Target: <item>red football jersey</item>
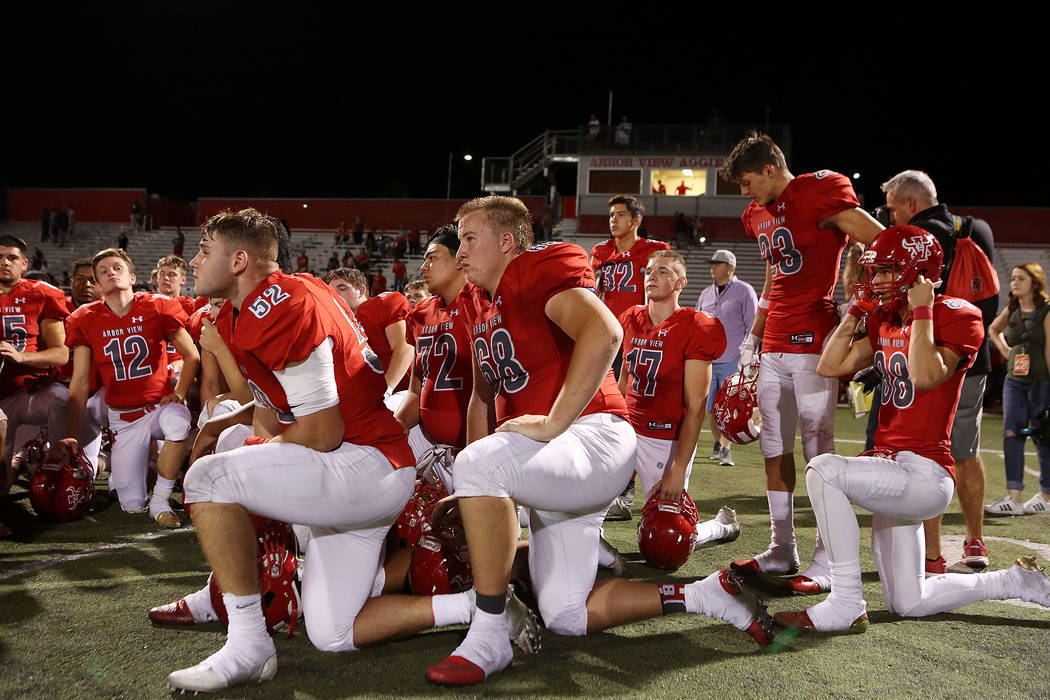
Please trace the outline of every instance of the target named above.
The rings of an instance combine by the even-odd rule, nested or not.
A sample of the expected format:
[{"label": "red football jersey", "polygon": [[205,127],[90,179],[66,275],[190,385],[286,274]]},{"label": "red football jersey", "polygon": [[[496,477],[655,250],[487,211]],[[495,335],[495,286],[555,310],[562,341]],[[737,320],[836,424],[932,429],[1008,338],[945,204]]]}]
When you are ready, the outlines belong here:
[{"label": "red football jersey", "polygon": [[420,407],[420,425],[427,439],[434,443],[462,447],[466,446],[466,409],[472,390],[472,365],[466,319],[461,309],[465,298],[459,296],[447,307],[440,296],[433,296],[422,301],[414,307],[408,319],[409,335],[415,346],[415,371],[421,382]]},{"label": "red football jersey", "polygon": [[629,249],[621,253],[617,251],[615,239],[610,239],[593,247],[591,253],[591,264],[597,275],[598,288],[606,305],[617,318],[626,310],[632,306],[646,303],[643,271],[651,254],[659,250],[669,250],[669,244],[665,242],[641,238]]},{"label": "red football jersey", "polygon": [[187,318],[179,303],[167,297],[146,293],[136,293],[129,311],[123,316],[118,316],[101,300],[81,307],[68,318],[66,325],[66,343],[72,350],[81,345],[90,347],[93,357],[93,369],[98,371],[106,391],[106,403],[115,410],[136,408],[155,403],[172,391],[168,373],[167,337],[185,326]]},{"label": "red football jersey", "polygon": [[[0,310],[2,314],[3,332],[2,340],[7,342],[20,352],[36,352],[44,348],[39,345],[40,324],[43,319],[55,319],[63,322],[69,315],[66,299],[62,291],[42,281],[22,279],[6,294],[0,295]],[[0,397],[6,397],[25,389],[27,379],[48,375],[48,371],[6,361],[0,374]]]},{"label": "red football jersey", "polygon": [[[369,299],[360,304],[355,315],[365,331],[369,345],[379,358],[384,370],[388,369],[393,352],[386,335],[385,330],[388,326],[408,318],[411,308],[406,297],[398,292],[385,292]],[[408,371],[405,376],[394,390],[399,391],[408,388]]]},{"label": "red football jersey", "polygon": [[340,401],[339,407],[345,426],[343,441],[378,448],[396,468],[412,466],[415,462],[404,430],[383,403],[385,385],[381,366],[345,303],[324,283],[310,276],[293,276],[277,271],[269,276],[245,298],[240,311],[235,313],[232,303],[223,304],[216,320],[217,328],[232,352],[258,403],[275,411],[281,421],[287,424],[295,420],[284,390],[274,373],[288,365],[304,361],[326,337],[332,339],[335,380]]},{"label": "red football jersey", "polygon": [[685,409],[683,388],[685,361],[691,359],[714,361],[725,351],[726,337],[722,324],[708,313],[682,307],[657,326],[653,325],[647,305],[637,305],[625,311],[619,319],[624,331],[622,350],[624,359],[623,366],[628,373],[628,388],[625,396],[629,419],[637,434],[660,439],[677,439]]},{"label": "red football jersey", "polygon": [[820,353],[825,338],[837,325],[838,320],[832,296],[838,276],[841,253],[848,236],[839,230],[819,228],[818,222],[827,217],[860,205],[848,177],[824,169],[815,173],[801,175],[791,180],[776,201],[764,207],[752,202],[741,216],[748,236],[758,241],[762,256],[771,267],[770,303],[763,338],[763,352],[799,353]]},{"label": "red football jersey", "polygon": [[902,326],[899,316],[880,307],[868,316],[868,340],[875,353],[875,365],[881,377],[879,424],[874,437],[874,446],[899,451],[910,451],[940,463],[954,476],[954,462],[950,450],[950,435],[964,376],[984,338],[981,312],[967,301],[940,295],[935,300],[933,324],[935,345],[947,348],[960,356],[959,366],[948,380],[930,390],[916,391],[911,383],[908,365],[910,325]]},{"label": "red football jersey", "polygon": [[[498,389],[495,406],[498,423],[526,414],[547,415],[564,383],[573,348],[573,341],[544,314],[545,305],[550,298],[562,291],[575,288],[594,290],[594,277],[585,252],[574,244],[556,242],[537,245],[512,260],[504,272],[493,299],[482,288],[468,284],[460,294],[476,361],[483,376]],[[611,371],[581,415],[608,411],[626,418],[626,406]]]}]

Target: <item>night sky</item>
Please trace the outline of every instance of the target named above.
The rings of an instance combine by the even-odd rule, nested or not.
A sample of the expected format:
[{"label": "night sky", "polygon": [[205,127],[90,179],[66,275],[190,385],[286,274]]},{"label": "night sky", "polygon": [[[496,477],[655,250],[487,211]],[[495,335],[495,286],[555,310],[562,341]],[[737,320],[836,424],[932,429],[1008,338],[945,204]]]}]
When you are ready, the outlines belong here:
[{"label": "night sky", "polygon": [[1046,60],[1037,54],[1042,39],[1013,28],[1010,34],[990,34],[995,22],[977,16],[952,29],[914,18],[872,16],[863,24],[815,28],[807,36],[776,29],[776,20],[675,14],[650,5],[599,5],[568,12],[537,3],[486,5],[475,15],[449,7],[420,16],[401,3],[388,13],[314,9],[302,2],[283,13],[260,16],[251,4],[148,2],[97,12],[3,8],[3,152],[0,183],[15,186],[138,186],[185,201],[204,196],[444,197],[449,152],[455,153],[454,196],[477,195],[481,156],[508,155],[544,129],[574,128],[595,111],[605,121],[609,88],[614,90],[614,122],[625,114],[635,123],[702,123],[713,108],[729,123],[761,126],[766,119],[790,125],[794,139],[790,167],[795,174],[825,168],[863,175],[856,185],[870,209],[879,201],[878,183],[905,167],[925,169],[935,178],[942,202],[976,206],[1049,206],[1050,180],[1040,172],[1049,154],[1042,118]]}]

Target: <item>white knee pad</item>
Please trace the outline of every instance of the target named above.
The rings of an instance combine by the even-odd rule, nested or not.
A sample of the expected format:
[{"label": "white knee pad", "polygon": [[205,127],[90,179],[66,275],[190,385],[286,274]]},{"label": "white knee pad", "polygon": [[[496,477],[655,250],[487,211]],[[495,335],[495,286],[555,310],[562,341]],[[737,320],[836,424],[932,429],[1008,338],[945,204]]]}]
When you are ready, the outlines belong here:
[{"label": "white knee pad", "polygon": [[304,619],[306,623],[307,635],[312,645],[320,651],[337,653],[357,650],[353,643],[354,625],[349,625],[347,629],[342,630],[343,634],[336,634],[334,630],[322,629],[322,625],[316,622],[311,625],[309,614],[305,612]]},{"label": "white knee pad", "polygon": [[817,456],[808,462],[806,470],[808,479],[808,473],[811,469],[828,483],[833,483],[836,478],[847,464],[844,458],[838,455],[826,453]]},{"label": "white knee pad", "polygon": [[[538,602],[541,614],[547,629],[557,634],[565,636],[581,636],[586,635],[588,617],[585,603],[581,605],[573,605],[569,600],[561,599],[556,601],[544,601],[545,596],[541,595]],[[552,602],[556,605],[551,606]]]},{"label": "white knee pad", "polygon": [[216,443],[215,453],[220,453],[229,451],[244,446],[244,440],[253,434],[251,425],[238,424],[229,427],[222,431],[219,436]]},{"label": "white knee pad", "polygon": [[165,439],[174,442],[185,440],[189,433],[191,416],[188,408],[180,403],[173,402],[158,407],[158,423]]}]

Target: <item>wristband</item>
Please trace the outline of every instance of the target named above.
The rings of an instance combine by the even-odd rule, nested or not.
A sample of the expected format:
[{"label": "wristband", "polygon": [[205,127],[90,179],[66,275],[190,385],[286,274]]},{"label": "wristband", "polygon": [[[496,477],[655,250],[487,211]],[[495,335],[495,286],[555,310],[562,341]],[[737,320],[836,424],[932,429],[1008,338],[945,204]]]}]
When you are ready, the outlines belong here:
[{"label": "wristband", "polygon": [[933,320],[933,310],[932,306],[918,306],[913,309],[911,313],[911,321],[922,320]]},{"label": "wristband", "polygon": [[770,300],[765,297],[761,297],[757,305],[757,308],[765,310],[770,307]]},{"label": "wristband", "polygon": [[268,437],[250,436],[245,438],[244,445],[255,445],[264,444],[270,442],[272,438]]}]

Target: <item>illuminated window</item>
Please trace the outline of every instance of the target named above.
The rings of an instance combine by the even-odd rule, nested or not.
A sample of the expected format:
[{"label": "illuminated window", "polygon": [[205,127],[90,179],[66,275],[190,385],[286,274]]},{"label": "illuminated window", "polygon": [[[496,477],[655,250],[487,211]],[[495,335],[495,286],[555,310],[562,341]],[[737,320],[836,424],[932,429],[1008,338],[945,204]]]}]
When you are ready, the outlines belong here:
[{"label": "illuminated window", "polygon": [[699,196],[707,193],[707,171],[703,169],[671,169],[667,170],[651,170],[651,179],[650,190],[652,194],[665,194],[669,196]]}]

